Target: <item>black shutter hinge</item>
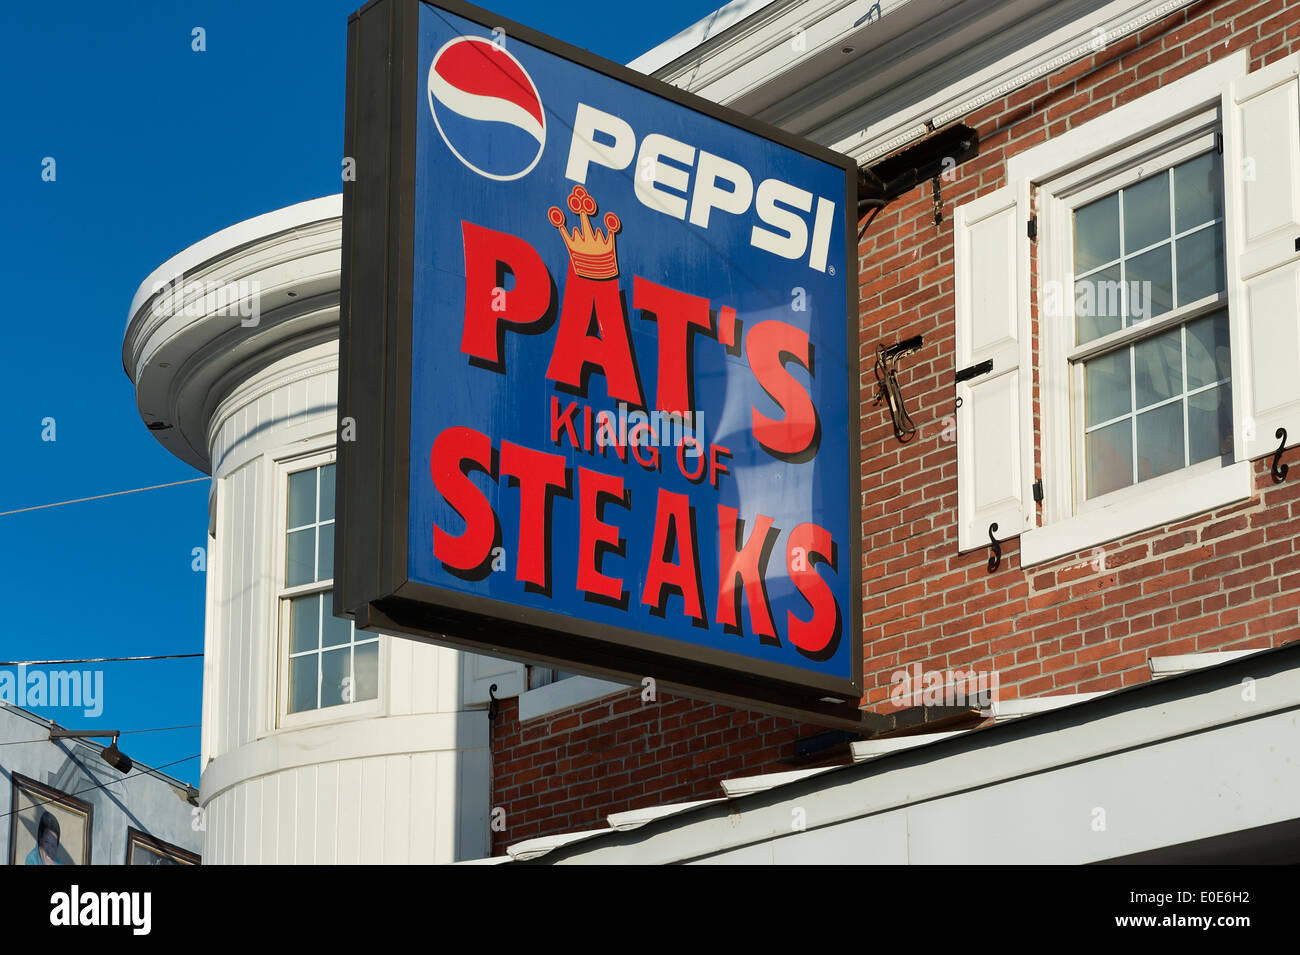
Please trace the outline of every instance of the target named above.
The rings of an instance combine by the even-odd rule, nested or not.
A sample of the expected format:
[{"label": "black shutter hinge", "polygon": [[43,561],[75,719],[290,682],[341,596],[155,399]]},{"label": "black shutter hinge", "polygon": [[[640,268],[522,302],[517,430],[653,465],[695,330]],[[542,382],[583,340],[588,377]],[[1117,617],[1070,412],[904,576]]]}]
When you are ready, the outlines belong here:
[{"label": "black shutter hinge", "polygon": [[1224,151],[1224,140],[1222,131],[1215,130],[1215,147],[1218,154],[1222,155]]},{"label": "black shutter hinge", "polygon": [[1041,478],[1037,478],[1032,487],[1033,498],[1036,503],[1040,503],[1043,501],[1044,493]]},{"label": "black shutter hinge", "polygon": [[984,361],[967,367],[956,372],[954,376],[954,382],[959,383],[992,371],[993,365],[991,358]]},{"label": "black shutter hinge", "polygon": [[1029,219],[1027,225],[1027,232],[1028,238],[1032,241],[1036,241],[1038,228],[1036,215],[1032,215]]}]

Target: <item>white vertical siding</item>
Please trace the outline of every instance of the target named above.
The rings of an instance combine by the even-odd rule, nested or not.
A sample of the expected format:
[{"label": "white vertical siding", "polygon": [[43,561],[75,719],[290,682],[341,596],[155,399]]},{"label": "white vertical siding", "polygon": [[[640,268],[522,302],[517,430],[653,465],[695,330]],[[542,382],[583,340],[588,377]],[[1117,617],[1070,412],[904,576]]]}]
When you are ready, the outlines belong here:
[{"label": "white vertical siding", "polygon": [[337,860],[338,827],[340,822],[338,810],[338,793],[340,770],[337,763],[323,763],[316,767],[317,777],[314,791],[316,800],[315,827],[315,861],[320,864],[334,864]]},{"label": "white vertical siding", "polygon": [[487,750],[392,755],[326,762],[276,772],[240,783],[208,802],[208,830],[204,862],[210,864],[420,864],[449,862],[486,853],[486,822],[489,810],[484,799],[465,806],[464,762],[485,767]]},{"label": "white vertical siding", "polygon": [[[488,849],[488,736],[484,712],[461,714],[475,723],[472,735],[457,732],[461,687],[462,653],[405,639],[387,640],[383,654],[382,712],[362,718],[376,725],[362,737],[344,732],[349,724],[276,730],[275,696],[278,654],[277,588],[280,575],[279,459],[326,449],[334,444],[337,343],[326,343],[295,354],[255,374],[219,405],[209,434],[218,496],[217,538],[208,565],[215,568],[209,625],[212,678],[205,686],[205,712],[210,713],[206,754],[217,760],[205,768],[203,794],[208,812],[206,863],[430,863],[482,856]],[[428,720],[428,732],[413,733],[410,752],[373,752],[387,720]],[[298,742],[314,731],[311,744]]]},{"label": "white vertical siding", "polygon": [[338,839],[337,862],[341,864],[358,864],[361,860],[361,818],[362,764],[360,760],[350,760],[339,765],[338,807]]}]

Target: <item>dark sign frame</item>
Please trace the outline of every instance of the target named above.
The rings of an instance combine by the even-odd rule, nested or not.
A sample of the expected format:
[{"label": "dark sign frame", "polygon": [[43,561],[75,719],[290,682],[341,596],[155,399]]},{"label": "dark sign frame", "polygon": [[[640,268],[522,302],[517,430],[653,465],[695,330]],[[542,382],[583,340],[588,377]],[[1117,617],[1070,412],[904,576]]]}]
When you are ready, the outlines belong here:
[{"label": "dark sign frame", "polygon": [[[354,619],[359,628],[401,633],[461,649],[636,683],[649,676],[664,690],[834,726],[863,729],[861,540],[853,526],[847,542],[850,604],[842,615],[856,678],[843,680],[651,635],[411,582],[407,580],[416,120],[423,101],[418,76],[418,19],[421,0],[374,0],[348,18],[345,155],[354,161],[355,178],[344,183],[338,412],[341,432],[338,447],[334,613]],[[624,82],[845,170],[845,217],[857,204],[855,160],[458,0],[438,0],[435,6]],[[850,514],[860,514],[860,377],[857,252],[852,224],[846,221],[846,345],[849,435],[840,436],[848,442]]]}]

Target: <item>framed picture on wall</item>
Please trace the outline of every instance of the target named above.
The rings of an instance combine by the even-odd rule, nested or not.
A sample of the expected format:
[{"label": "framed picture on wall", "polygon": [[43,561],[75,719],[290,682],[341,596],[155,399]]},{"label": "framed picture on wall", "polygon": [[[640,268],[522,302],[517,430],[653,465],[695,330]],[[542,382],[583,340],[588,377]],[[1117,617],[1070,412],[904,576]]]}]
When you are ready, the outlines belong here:
[{"label": "framed picture on wall", "polygon": [[128,828],[126,865],[200,865],[200,855],[163,841],[134,828]]},{"label": "framed picture on wall", "polygon": [[13,782],[9,865],[89,865],[93,809],[89,803],[15,773],[11,775]]}]

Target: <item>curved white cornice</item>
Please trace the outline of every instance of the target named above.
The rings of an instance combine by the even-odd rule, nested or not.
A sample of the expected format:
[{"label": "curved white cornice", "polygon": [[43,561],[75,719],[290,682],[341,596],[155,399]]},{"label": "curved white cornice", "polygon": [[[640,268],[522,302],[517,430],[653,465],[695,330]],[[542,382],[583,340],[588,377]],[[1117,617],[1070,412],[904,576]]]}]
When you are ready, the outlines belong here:
[{"label": "curved white cornice", "polygon": [[135,385],[139,412],[159,441],[174,454],[201,470],[210,471],[208,439],[211,418],[219,403],[246,378],[291,352],[337,337],[341,246],[341,195],[301,202],[242,222],[207,237],[168,260],[143,282],[134,297],[123,343],[123,367]]},{"label": "curved white cornice", "polygon": [[460,752],[471,749],[485,749],[490,746],[490,733],[485,711],[404,715],[326,723],[293,730],[277,731],[215,757],[204,767],[200,784],[201,803],[205,805],[231,788],[262,776],[295,768],[339,761],[393,755],[407,756],[435,752]]}]

